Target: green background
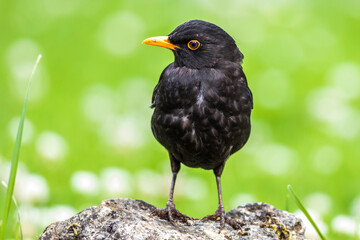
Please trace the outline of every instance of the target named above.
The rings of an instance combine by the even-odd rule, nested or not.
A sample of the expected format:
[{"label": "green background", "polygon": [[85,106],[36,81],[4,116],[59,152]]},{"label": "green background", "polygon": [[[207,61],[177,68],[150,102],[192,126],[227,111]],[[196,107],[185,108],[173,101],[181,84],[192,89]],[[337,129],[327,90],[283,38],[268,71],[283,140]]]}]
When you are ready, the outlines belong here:
[{"label": "green background", "polygon": [[[171,51],[141,44],[142,40],[149,37],[168,34],[178,25],[192,19],[202,19],[219,25],[232,36],[245,56],[243,67],[254,96],[254,110],[252,114],[252,132],[248,144],[228,160],[222,178],[224,205],[227,210],[249,201],[267,202],[278,208],[296,211],[296,206],[287,196],[286,184],[291,184],[308,209],[318,215],[317,221],[326,228],[327,236],[332,239],[354,239],[356,218],[360,216],[360,31],[360,2],[355,0],[333,1],[237,0],[151,1],[17,0],[0,1],[0,178],[6,178],[14,144],[14,137],[26,90],[26,83],[39,52],[43,57],[32,84],[20,159],[21,163],[16,194],[20,203],[25,237],[35,238],[60,212],[74,213],[92,205],[98,205],[102,199],[124,197],[141,199],[160,207],[165,207],[171,178],[170,165],[166,150],[153,138],[150,127],[152,89],[156,84],[161,72],[174,59]],[[183,166],[178,177],[174,201],[179,210],[193,217],[201,217],[214,212],[217,206],[215,179],[211,171],[192,169]]]}]

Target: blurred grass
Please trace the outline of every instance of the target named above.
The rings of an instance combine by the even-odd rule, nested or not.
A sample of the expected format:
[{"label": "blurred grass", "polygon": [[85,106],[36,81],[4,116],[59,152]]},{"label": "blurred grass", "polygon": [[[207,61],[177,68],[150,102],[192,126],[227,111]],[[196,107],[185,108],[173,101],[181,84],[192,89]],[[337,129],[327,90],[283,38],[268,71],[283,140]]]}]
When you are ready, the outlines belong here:
[{"label": "blurred grass", "polygon": [[[201,1],[106,1],[15,1],[0,2],[0,80],[0,158],[10,158],[14,139],[10,133],[10,122],[19,115],[17,110],[22,106],[24,76],[30,75],[29,63],[40,51],[47,56],[39,70],[27,116],[34,129],[23,146],[21,159],[28,172],[42,176],[49,186],[48,200],[32,202],[34,207],[49,207],[57,205],[70,205],[79,211],[88,206],[97,204],[106,197],[101,191],[88,195],[79,193],[72,188],[70,180],[76,171],[85,170],[99,175],[104,168],[116,166],[127,170],[132,176],[131,192],[107,196],[140,198],[161,207],[165,206],[168,193],[167,185],[159,194],[145,194],[138,185],[139,171],[147,168],[159,174],[168,174],[160,182],[170,183],[170,168],[167,153],[151,135],[150,118],[152,112],[149,108],[152,91],[162,71],[173,59],[171,51],[141,46],[141,40],[147,37],[168,34],[178,25],[190,19],[201,19],[216,23],[234,37],[245,56],[244,69],[254,96],[253,129],[249,142],[243,149],[228,160],[222,179],[225,209],[234,207],[232,201],[238,194],[247,193],[257,201],[267,202],[279,208],[285,208],[287,195],[286,186],[290,183],[303,197],[318,192],[327,194],[333,203],[322,218],[329,227],[333,218],[340,214],[355,216],[351,206],[359,195],[360,143],[359,124],[360,120],[359,81],[356,71],[360,71],[360,34],[358,28],[360,21],[360,4],[354,0],[284,1]],[[174,200],[178,209],[194,217],[201,217],[214,211],[217,203],[215,179],[211,171],[182,167]],[[46,130],[55,133],[65,141],[67,148],[62,157],[45,157],[39,139]],[[193,177],[203,183],[204,194],[195,199],[184,193],[185,179]],[[90,98],[95,96],[95,102],[104,101],[113,106],[107,109],[101,104],[88,112]],[[348,236],[330,230],[327,236],[331,239],[353,239]],[[320,91],[329,87],[338,91],[324,94]],[[128,134],[133,138],[114,135],[118,126],[120,135]],[[129,124],[121,125],[127,117]],[[296,209],[290,204],[290,210]]]},{"label": "blurred grass", "polygon": [[6,217],[6,221],[3,220],[4,212],[5,201],[6,199],[8,188],[6,183],[2,182],[1,181],[0,186],[0,216],[2,217],[0,220],[0,228],[1,234],[0,239],[23,239],[22,237],[21,222],[19,210],[17,203],[14,197],[10,198],[11,204],[8,209],[8,212]]},{"label": "blurred grass", "polygon": [[25,119],[28,100],[31,84],[32,79],[36,71],[38,65],[42,56],[39,54],[36,61],[33,69],[30,75],[27,85],[25,98],[21,116],[19,122],[17,130],[15,144],[13,152],[10,170],[9,177],[7,184],[7,190],[6,194],[1,194],[4,201],[0,201],[0,208],[3,210],[1,215],[1,224],[0,239],[2,240],[11,236],[13,237],[13,235],[9,235],[7,228],[8,224],[11,226],[16,224],[15,238],[18,239],[20,234],[22,240],[20,217],[19,217],[18,221],[14,224],[9,216],[13,204],[18,217],[19,215],[18,208],[14,199],[13,196],[16,180],[19,162],[20,151],[22,140]]}]

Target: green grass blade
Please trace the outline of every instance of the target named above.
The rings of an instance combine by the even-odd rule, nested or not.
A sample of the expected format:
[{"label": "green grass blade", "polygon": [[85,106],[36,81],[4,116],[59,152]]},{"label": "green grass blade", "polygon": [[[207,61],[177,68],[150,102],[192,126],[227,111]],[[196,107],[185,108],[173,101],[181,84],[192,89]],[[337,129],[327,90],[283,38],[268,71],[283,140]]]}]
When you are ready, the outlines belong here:
[{"label": "green grass blade", "polygon": [[17,220],[15,235],[15,239],[18,240],[18,239],[23,240],[22,230],[21,223],[19,208],[16,200],[14,196],[13,197],[13,203],[15,207],[16,210]]},{"label": "green grass blade", "polygon": [[[15,239],[17,240],[21,239],[19,240],[23,240],[23,236],[22,232],[21,221],[19,211],[17,210],[18,221],[16,226]],[[18,207],[17,208],[18,210]]]},{"label": "green grass blade", "polygon": [[15,145],[12,158],[11,167],[8,183],[8,186],[5,200],[4,207],[1,230],[0,240],[4,240],[5,236],[7,221],[11,205],[11,201],[13,194],[18,166],[19,156],[23,130],[26,110],[31,82],[36,70],[42,56],[39,55],[33,69],[28,82],[27,90],[25,99],[22,113],[19,124],[16,138]]},{"label": "green grass blade", "polygon": [[304,214],[306,217],[310,222],[318,234],[319,236],[322,240],[326,240],[326,239],[320,231],[318,227],[310,215],[301,202],[294,192],[290,184],[289,184],[287,188],[290,195],[296,203],[299,208]]},{"label": "green grass blade", "polygon": [[[5,237],[15,237],[15,239],[23,239],[21,223],[19,208],[16,200],[14,196],[13,195],[9,215],[7,221],[7,225],[12,224],[12,226],[15,226],[15,230],[11,232],[11,227],[10,230],[8,225],[6,229],[10,232],[6,232]],[[0,195],[3,196],[6,194],[8,187],[5,181],[1,181],[0,186]],[[0,199],[0,200],[4,200],[5,199]],[[2,209],[0,209],[0,210],[4,210]],[[2,211],[1,214],[3,214]]]}]

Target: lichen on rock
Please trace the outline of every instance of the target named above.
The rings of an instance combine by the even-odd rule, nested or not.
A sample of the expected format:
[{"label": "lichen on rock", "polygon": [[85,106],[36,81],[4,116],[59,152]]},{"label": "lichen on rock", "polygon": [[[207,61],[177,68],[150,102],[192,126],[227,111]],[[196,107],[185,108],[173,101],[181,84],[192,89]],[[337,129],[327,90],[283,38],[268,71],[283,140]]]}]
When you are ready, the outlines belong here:
[{"label": "lichen on rock", "polygon": [[95,239],[99,240],[104,239],[132,239],[136,240],[144,239],[149,240],[162,239],[183,240],[192,239],[211,240],[209,239],[222,240],[236,239],[243,240],[261,240],[280,239],[303,240],[305,230],[302,221],[294,215],[285,211],[279,210],[268,204],[264,203],[260,203],[246,204],[238,207],[228,212],[227,216],[232,218],[241,223],[243,229],[235,230],[228,225],[219,233],[219,222],[194,220],[189,220],[185,223],[179,222],[171,223],[151,214],[157,208],[143,201],[130,199],[112,199],[110,200],[105,200],[98,206],[90,207],[67,220],[50,224],[40,236],[40,240],[65,239]]}]

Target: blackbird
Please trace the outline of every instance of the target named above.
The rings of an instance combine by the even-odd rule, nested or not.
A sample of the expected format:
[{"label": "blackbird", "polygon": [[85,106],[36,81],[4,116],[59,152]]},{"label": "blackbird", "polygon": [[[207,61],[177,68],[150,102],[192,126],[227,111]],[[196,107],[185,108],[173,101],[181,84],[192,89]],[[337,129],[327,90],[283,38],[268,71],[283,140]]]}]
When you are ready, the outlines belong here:
[{"label": "blackbird", "polygon": [[167,48],[173,51],[175,59],[163,71],[153,93],[151,106],[154,110],[151,121],[152,132],[159,143],[163,145],[168,151],[173,175],[169,197],[166,208],[158,210],[155,214],[174,223],[175,219],[185,221],[190,218],[177,210],[173,201],[174,186],[181,163],[189,167],[195,168],[212,169],[216,177],[219,204],[216,212],[203,218],[205,220],[220,220],[220,229],[223,229],[226,222],[236,229],[240,228],[240,224],[226,216],[222,200],[220,178],[227,160],[229,156],[241,149],[248,140],[250,132],[250,116],[253,105],[252,94],[248,86],[246,78],[241,65],[244,56],[239,50],[233,38],[215,24],[199,20],[191,20],[179,26],[167,36],[156,37],[145,39],[143,43]]}]

